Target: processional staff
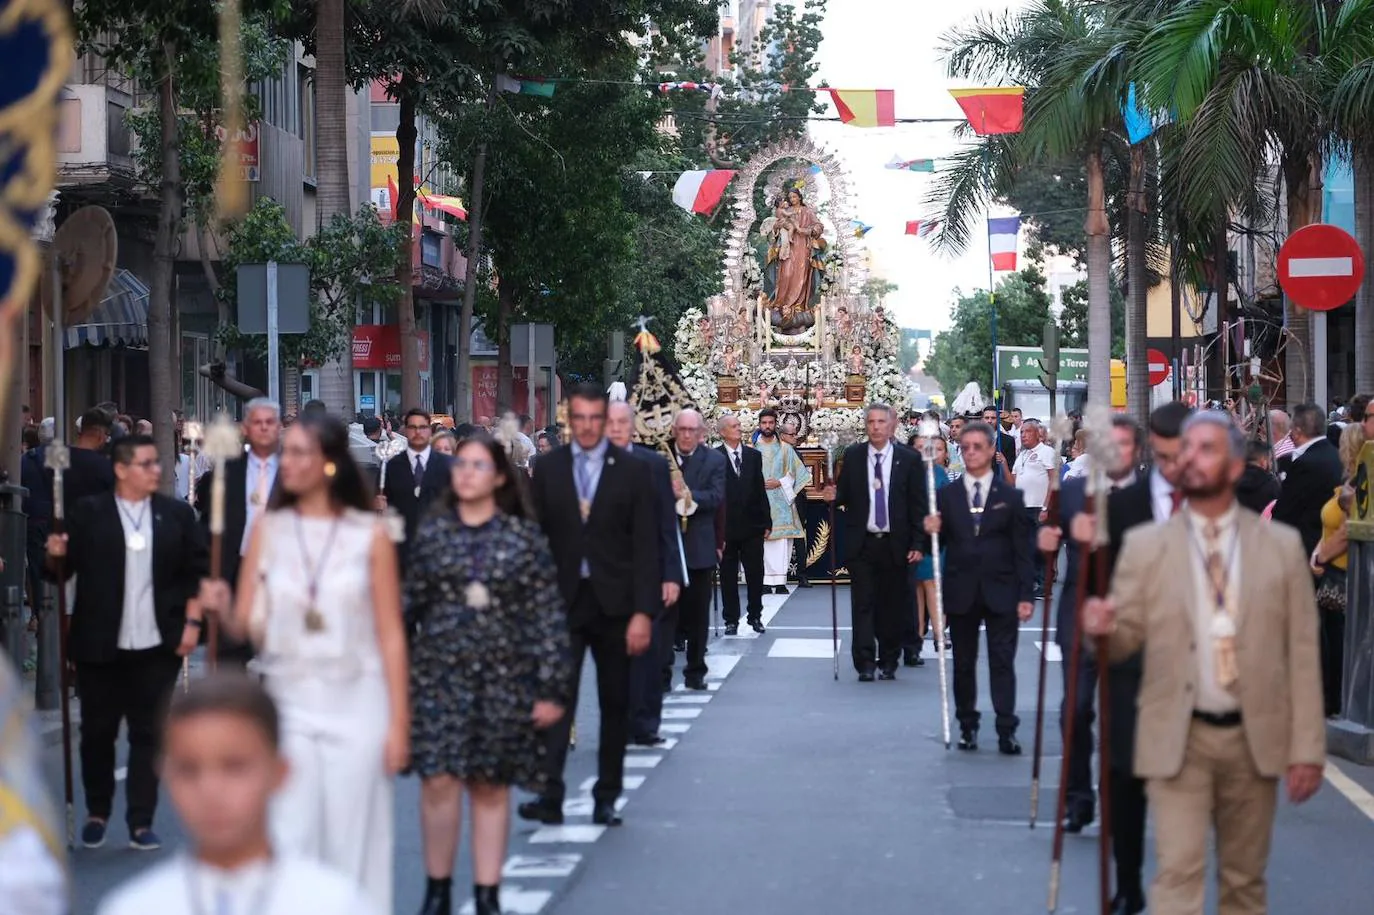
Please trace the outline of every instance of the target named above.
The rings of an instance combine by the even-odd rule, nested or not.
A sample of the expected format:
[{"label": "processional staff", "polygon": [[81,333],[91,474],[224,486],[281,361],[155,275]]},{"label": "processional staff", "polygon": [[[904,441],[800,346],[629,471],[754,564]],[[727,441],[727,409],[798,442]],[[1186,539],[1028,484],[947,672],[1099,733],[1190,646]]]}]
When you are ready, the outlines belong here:
[{"label": "processional staff", "polygon": [[[75,849],[75,831],[71,717],[70,708],[70,665],[68,653],[68,618],[66,578],[64,573],[65,557],[64,553],[51,558],[57,565],[57,601],[59,644],[59,674],[63,761],[63,780],[67,842],[69,849]],[[51,533],[59,536],[64,533],[65,511],[64,474],[70,466],[70,452],[64,442],[59,438],[53,440],[46,448],[45,466],[53,472],[53,509]]]},{"label": "processional staff", "polygon": [[[1091,543],[1079,547],[1090,551],[1080,559],[1075,586],[1075,613],[1066,691],[1063,741],[1066,757],[1061,769],[1050,877],[1048,910],[1053,913],[1057,908],[1062,866],[1069,766],[1067,757],[1072,751],[1075,726],[1078,681],[1083,648],[1080,614],[1088,596],[1090,561],[1092,565],[1094,591],[1101,591],[1105,586],[1108,569],[1107,503],[1110,487],[1107,474],[1115,461],[1115,451],[1111,436],[1111,411],[1098,405],[1087,412],[1083,428],[1087,433],[1087,451],[1090,469],[1083,515],[1094,518],[1094,535]],[[1105,637],[1097,643],[1099,787],[1099,801],[1102,815],[1099,836],[1099,902],[1102,915],[1109,915],[1111,906],[1110,865],[1111,822],[1108,688]]]},{"label": "processional staff", "polygon": [[[833,677],[836,682],[839,678],[839,649],[837,599],[836,529],[834,499],[828,501],[828,545],[830,569],[830,587],[832,618]],[[834,465],[834,451],[841,444],[838,432],[830,431],[822,435],[821,442],[826,452],[826,474],[825,487],[831,487],[835,484]]]},{"label": "processional staff", "polygon": [[[196,492],[200,453],[204,432],[199,422],[189,421],[183,426],[183,438],[188,455],[187,480],[187,501],[194,509],[196,505]],[[183,691],[189,691],[189,655],[182,657],[182,668],[181,675]]]},{"label": "processional staff", "polygon": [[[951,745],[951,725],[949,711],[949,691],[946,667],[946,649],[944,635],[943,581],[939,534],[938,530],[931,534],[931,557],[935,586],[934,618],[931,622],[935,632],[941,703],[941,722],[942,738],[947,751]],[[935,481],[936,439],[941,436],[940,423],[928,418],[922,420],[919,427],[926,477],[928,512],[936,513],[936,486]]]},{"label": "processional staff", "polygon": [[[385,495],[388,467],[392,459],[406,450],[407,446],[403,438],[391,436],[389,432],[383,432],[383,439],[375,446],[374,453],[380,464],[379,479],[379,495]],[[405,538],[404,519],[393,507],[388,504],[380,510],[392,542],[401,543]]]},{"label": "processional staff", "polygon": [[[1043,612],[1033,758],[1029,824],[1032,829],[1036,826],[1038,814],[1048,660],[1047,649],[1058,551],[1043,551],[1045,569],[1043,593]],[[1065,414],[1053,420],[1050,425],[1053,458],[1049,473],[1049,488],[1046,504],[1046,525],[1056,529],[1060,523],[1059,503],[1061,458],[1063,445],[1072,435],[1072,423]]]},{"label": "processional staff", "polygon": [[[230,420],[226,414],[221,413],[210,425],[205,438],[205,453],[213,463],[210,499],[210,578],[215,581],[223,577],[223,535],[225,526],[226,476],[226,461],[242,455],[242,441],[239,427]],[[207,619],[207,665],[213,671],[217,665],[218,637],[218,620],[216,614],[208,614]]]}]

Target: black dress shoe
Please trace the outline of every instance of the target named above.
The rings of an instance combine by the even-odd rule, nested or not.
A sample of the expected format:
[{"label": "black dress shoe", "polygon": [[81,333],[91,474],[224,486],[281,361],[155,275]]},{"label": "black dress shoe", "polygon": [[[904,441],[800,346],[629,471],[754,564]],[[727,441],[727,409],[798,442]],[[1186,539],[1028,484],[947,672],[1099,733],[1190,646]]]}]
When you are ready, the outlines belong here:
[{"label": "black dress shoe", "polygon": [[650,747],[658,746],[665,743],[666,739],[656,734],[642,735],[635,736],[630,739],[630,743],[637,746]]},{"label": "black dress shoe", "polygon": [[1069,811],[1065,821],[1065,831],[1070,834],[1080,834],[1084,828],[1093,822],[1095,818],[1093,810],[1089,808],[1080,807]]},{"label": "black dress shoe", "polygon": [[869,670],[870,671],[862,671],[858,673],[858,682],[873,682],[875,678],[873,671]]},{"label": "black dress shoe", "polygon": [[777,595],[786,595],[790,593],[788,588],[784,585],[779,585],[774,587],[773,593]]},{"label": "black dress shoe", "polygon": [[675,652],[686,652],[686,639],[675,639],[673,644]]},{"label": "black dress shoe", "polygon": [[564,821],[564,816],[561,805],[540,798],[533,801],[521,803],[517,808],[517,813],[521,819],[540,823],[546,825],[561,825]]},{"label": "black dress shoe", "polygon": [[923,666],[923,661],[919,653],[915,652],[905,652],[903,662],[905,667],[916,667]]},{"label": "black dress shoe", "polygon": [[613,827],[622,825],[623,820],[616,811],[614,803],[608,802],[595,802],[592,817],[593,824]]},{"label": "black dress shoe", "polygon": [[808,578],[799,578],[798,583],[798,587],[808,589],[814,587]]},{"label": "black dress shoe", "polygon": [[685,686],[687,690],[703,691],[707,690],[707,685],[704,678],[688,678],[685,682]]},{"label": "black dress shoe", "polygon": [[738,635],[739,626],[738,623],[727,623],[725,629],[725,636],[734,636]]},{"label": "black dress shoe", "polygon": [[760,618],[753,618],[748,621],[748,625],[753,629],[753,631],[759,634],[764,634],[766,630]]},{"label": "black dress shoe", "polygon": [[998,747],[1000,754],[1011,756],[1018,756],[1022,754],[1022,747],[1014,736],[1009,735],[999,736]]},{"label": "black dress shoe", "polygon": [[879,671],[878,678],[880,680],[886,681],[895,680],[895,668],[884,668]]},{"label": "black dress shoe", "polygon": [[958,749],[965,751],[975,751],[978,749],[977,736],[977,729],[962,728],[958,745]]},{"label": "black dress shoe", "polygon": [[1137,915],[1145,910],[1146,906],[1143,894],[1139,893],[1120,893],[1113,899],[1111,910],[1112,915]]}]

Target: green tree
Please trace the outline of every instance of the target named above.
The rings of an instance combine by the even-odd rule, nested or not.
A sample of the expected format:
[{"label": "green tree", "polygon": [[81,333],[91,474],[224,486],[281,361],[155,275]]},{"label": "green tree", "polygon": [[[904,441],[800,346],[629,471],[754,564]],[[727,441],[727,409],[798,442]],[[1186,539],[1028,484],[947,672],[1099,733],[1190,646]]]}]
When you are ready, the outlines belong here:
[{"label": "green tree", "polygon": [[873,304],[883,304],[886,296],[898,290],[898,285],[880,277],[870,277],[863,283],[862,294],[868,297]]},{"label": "green tree", "polygon": [[[1088,298],[1086,282],[1081,281],[1063,289],[1061,295],[1062,310],[1059,317],[1062,347],[1086,348],[1088,339]],[[1120,288],[1113,285],[1110,298],[1113,333],[1111,347],[1111,358],[1124,358],[1126,354],[1125,314],[1126,300]]]},{"label": "green tree", "polygon": [[[952,310],[950,329],[935,335],[925,371],[939,382],[941,390],[951,399],[970,381],[976,381],[986,396],[992,391],[993,357],[990,320],[991,306],[987,290],[977,290],[970,295],[958,294]],[[1033,265],[1004,278],[997,286],[998,346],[1035,346],[1041,344],[1044,325],[1049,318],[1051,300],[1045,288],[1045,277]]]},{"label": "green tree", "polygon": [[[374,208],[364,204],[353,217],[337,215],[304,242],[297,238],[280,203],[262,197],[247,215],[227,227],[227,251],[223,262],[224,276],[218,295],[226,305],[237,301],[236,268],[241,264],[275,262],[306,264],[310,270],[310,330],[306,333],[281,336],[282,363],[294,366],[304,360],[319,365],[335,360],[350,348],[356,308],[391,307],[400,296],[400,289],[390,273],[405,234],[404,227],[382,225]],[[218,332],[225,345],[265,360],[267,348],[265,335],[243,336],[235,325],[225,323]]]}]

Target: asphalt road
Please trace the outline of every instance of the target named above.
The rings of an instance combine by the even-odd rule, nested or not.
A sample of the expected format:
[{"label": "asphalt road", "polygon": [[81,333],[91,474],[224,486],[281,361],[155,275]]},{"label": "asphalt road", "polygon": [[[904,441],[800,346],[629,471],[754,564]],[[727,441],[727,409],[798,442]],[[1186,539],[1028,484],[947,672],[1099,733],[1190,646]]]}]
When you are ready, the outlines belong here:
[{"label": "asphalt road", "polygon": [[[998,756],[989,724],[978,754],[946,750],[941,738],[936,665],[901,669],[895,682],[858,683],[848,662],[848,629],[841,629],[840,679],[832,678],[829,588],[819,587],[767,599],[768,634],[715,640],[708,655],[711,691],[701,694],[674,693],[667,706],[665,749],[629,751],[623,827],[609,830],[591,825],[589,795],[596,729],[594,689],[582,690],[581,743],[569,757],[567,826],[542,829],[516,822],[506,871],[502,902],[509,914],[597,915],[718,912],[809,913],[919,911],[1044,912],[1060,748],[1057,732],[1047,728],[1039,829],[1027,828],[1039,627],[1023,629],[1017,663],[1024,757]],[[1281,803],[1270,872],[1271,912],[1360,911],[1374,895],[1374,872],[1365,859],[1374,835],[1374,771],[1340,762],[1317,797],[1300,808]],[[156,824],[169,850],[143,854],[126,848],[117,824],[105,849],[74,853],[75,913],[89,913],[106,890],[185,841],[173,812],[163,806]],[[417,912],[423,889],[415,780],[405,779],[397,790],[396,914]],[[1096,903],[1096,831],[1067,839],[1060,913],[1092,913]],[[454,883],[463,901],[471,880],[464,846]],[[1059,702],[1057,652],[1051,653],[1050,704]],[[60,788],[60,751],[53,747],[48,759],[54,791]],[[841,624],[847,616],[847,590],[838,592]],[[984,709],[988,709],[985,666],[979,673]]]}]

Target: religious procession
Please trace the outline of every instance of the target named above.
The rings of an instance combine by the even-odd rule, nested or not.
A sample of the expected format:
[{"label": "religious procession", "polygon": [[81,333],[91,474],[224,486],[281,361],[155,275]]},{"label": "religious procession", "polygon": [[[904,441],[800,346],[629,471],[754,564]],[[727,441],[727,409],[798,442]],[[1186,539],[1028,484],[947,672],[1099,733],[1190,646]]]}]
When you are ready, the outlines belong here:
[{"label": "religious procession", "polygon": [[1358,852],[1374,837],[1374,275],[1369,269],[1374,3],[1028,0],[935,10],[889,0],[728,0],[502,4],[0,0],[13,92],[0,117],[10,175],[0,207],[0,597],[0,915],[604,915],[745,910],[798,914],[883,909],[1181,915],[1349,911],[1374,894]]}]

